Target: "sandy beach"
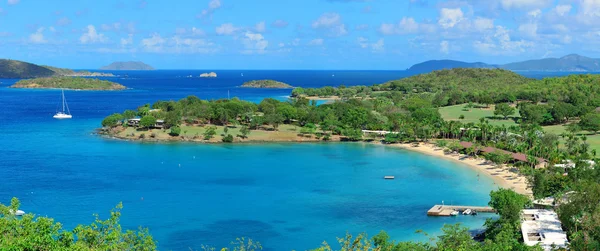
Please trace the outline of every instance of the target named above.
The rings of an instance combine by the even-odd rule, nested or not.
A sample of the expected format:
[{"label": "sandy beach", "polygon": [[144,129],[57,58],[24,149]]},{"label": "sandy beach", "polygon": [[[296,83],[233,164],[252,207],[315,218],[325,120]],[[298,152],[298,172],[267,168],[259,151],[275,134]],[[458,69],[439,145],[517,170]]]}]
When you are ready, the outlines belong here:
[{"label": "sandy beach", "polygon": [[417,146],[413,146],[412,144],[389,144],[388,146],[401,148],[426,154],[438,157],[441,157],[453,160],[464,164],[470,167],[479,173],[490,176],[500,187],[511,189],[518,193],[532,197],[532,192],[528,187],[526,178],[518,173],[511,172],[507,166],[497,167],[493,164],[482,158],[475,158],[469,157],[463,154],[445,154],[443,150],[431,144],[424,144],[422,143]]}]

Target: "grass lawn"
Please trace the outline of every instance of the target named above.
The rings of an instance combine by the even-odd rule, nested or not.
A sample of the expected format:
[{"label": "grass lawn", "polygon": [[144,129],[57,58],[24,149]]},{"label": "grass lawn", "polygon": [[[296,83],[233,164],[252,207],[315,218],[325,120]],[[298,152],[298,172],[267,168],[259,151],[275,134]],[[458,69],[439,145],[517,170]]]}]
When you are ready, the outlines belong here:
[{"label": "grass lawn", "polygon": [[[478,123],[480,118],[483,117],[488,118],[490,124],[497,125],[507,125],[505,126],[518,125],[511,119],[504,120],[500,119],[490,119],[494,118],[493,107],[483,109],[479,108],[472,108],[468,111],[462,111],[466,104],[457,105],[439,108],[439,112],[445,120],[457,120],[466,123],[472,122],[474,123]],[[600,154],[600,134],[593,134],[585,131],[581,133],[587,135],[587,141],[590,146],[590,149],[595,149]],[[544,126],[544,131],[559,135],[567,130],[565,125],[553,125],[551,126]],[[518,109],[513,116],[515,118],[519,118]],[[462,113],[465,117],[462,121],[459,117]],[[562,138],[560,142],[563,142]]]},{"label": "grass lawn", "polygon": [[[518,125],[514,122],[513,118],[518,118],[519,116],[518,110],[516,110],[514,115],[505,120],[500,117],[496,117],[494,114],[494,106],[492,105],[488,108],[477,108],[478,107],[484,107],[476,105],[476,108],[471,108],[466,111],[465,112],[464,108],[467,104],[458,105],[450,106],[439,108],[439,111],[442,117],[446,120],[456,120],[460,121],[464,123],[478,123],[480,118],[484,117],[488,119],[490,124],[495,125],[506,125],[507,127],[513,125]],[[464,119],[459,119],[460,115],[464,115]]]},{"label": "grass lawn", "polygon": [[[586,135],[587,137],[587,141],[590,146],[590,149],[596,149],[597,152],[600,153],[600,134],[594,134],[586,131],[582,131],[579,135]],[[555,133],[553,134],[559,135],[564,132],[566,131],[566,126],[562,125],[554,125],[552,126],[547,126],[543,127],[545,132]],[[563,142],[562,138],[561,140],[561,144]]]}]

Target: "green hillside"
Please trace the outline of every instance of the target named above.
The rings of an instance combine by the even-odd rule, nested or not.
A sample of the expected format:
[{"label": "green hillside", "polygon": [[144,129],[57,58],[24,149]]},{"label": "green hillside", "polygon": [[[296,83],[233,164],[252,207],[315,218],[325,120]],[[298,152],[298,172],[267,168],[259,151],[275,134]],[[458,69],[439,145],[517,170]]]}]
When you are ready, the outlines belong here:
[{"label": "green hillside", "polygon": [[45,67],[25,62],[15,60],[5,59],[0,59],[0,78],[28,78],[49,77],[55,75],[55,72]]}]

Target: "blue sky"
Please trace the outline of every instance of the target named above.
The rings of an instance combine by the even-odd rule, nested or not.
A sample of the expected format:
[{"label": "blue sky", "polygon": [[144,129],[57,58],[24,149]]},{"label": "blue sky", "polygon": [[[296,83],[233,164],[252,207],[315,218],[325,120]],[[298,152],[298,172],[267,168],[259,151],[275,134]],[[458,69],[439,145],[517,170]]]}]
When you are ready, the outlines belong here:
[{"label": "blue sky", "polygon": [[114,61],[140,60],[161,69],[404,69],[416,63],[432,59],[450,59],[499,63],[548,57],[558,57],[573,53],[600,58],[600,0],[453,0],[447,1],[405,0],[140,0],[67,1],[27,0],[0,0],[0,57],[70,68],[93,69]]}]

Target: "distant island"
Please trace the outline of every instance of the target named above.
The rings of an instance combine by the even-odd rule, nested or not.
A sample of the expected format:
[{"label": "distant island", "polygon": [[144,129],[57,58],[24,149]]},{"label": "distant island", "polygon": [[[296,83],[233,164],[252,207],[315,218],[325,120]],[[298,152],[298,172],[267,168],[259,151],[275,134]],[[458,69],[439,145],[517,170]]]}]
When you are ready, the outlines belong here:
[{"label": "distant island", "polygon": [[21,61],[8,59],[0,59],[0,78],[24,79],[29,78],[58,77],[57,76],[87,77],[113,77],[114,75],[110,73],[101,73],[85,71],[76,71],[69,69],[47,66],[43,66]]},{"label": "distant island", "polygon": [[153,67],[142,62],[138,61],[127,61],[125,62],[114,62],[106,66],[101,67],[100,69],[103,70],[133,70],[140,71],[151,70],[155,70]]},{"label": "distant island", "polygon": [[84,90],[121,90],[126,88],[125,86],[109,81],[89,78],[73,77],[50,77],[46,78],[40,78],[21,80],[9,87],[14,88],[24,88],[47,89],[61,89]]},{"label": "distant island", "polygon": [[200,74],[200,77],[205,78],[216,78],[217,76],[218,75],[214,72],[209,72],[211,73],[204,73]]},{"label": "distant island", "polygon": [[246,82],[240,87],[249,88],[293,88],[291,85],[281,82],[273,80],[254,80]]},{"label": "distant island", "polygon": [[499,65],[489,64],[481,62],[470,63],[466,62],[451,60],[432,60],[413,65],[413,66],[406,70],[413,74],[425,73],[437,70],[460,68],[486,68],[490,69],[495,68],[499,68],[514,71],[528,71],[581,72],[600,72],[600,59],[596,59],[583,56],[576,54],[571,54],[558,58],[547,58],[535,60],[530,60]]}]

